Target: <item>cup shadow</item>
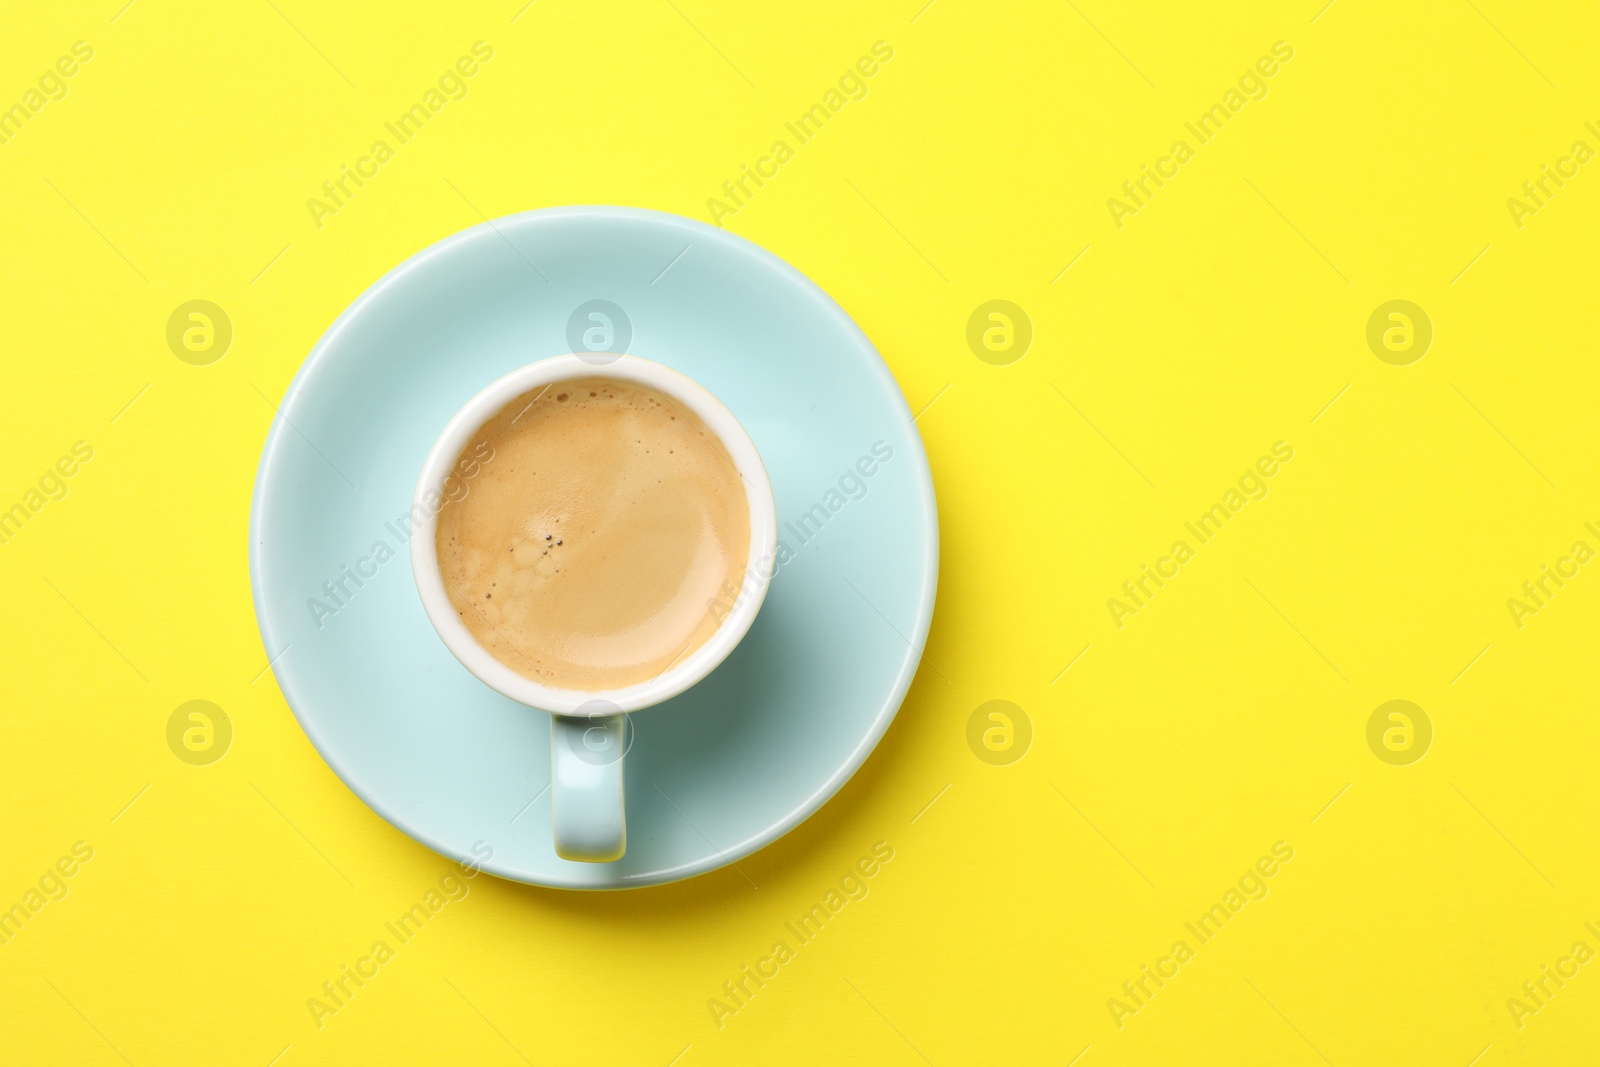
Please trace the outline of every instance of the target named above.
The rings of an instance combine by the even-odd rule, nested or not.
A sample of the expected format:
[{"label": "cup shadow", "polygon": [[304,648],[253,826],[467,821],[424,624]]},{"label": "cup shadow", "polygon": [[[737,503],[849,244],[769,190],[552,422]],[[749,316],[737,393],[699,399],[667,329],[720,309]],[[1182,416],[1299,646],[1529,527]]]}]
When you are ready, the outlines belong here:
[{"label": "cup shadow", "polygon": [[[861,768],[817,811],[779,839],[752,854],[719,869],[669,884],[617,890],[578,891],[531,885],[495,878],[494,892],[509,895],[539,910],[579,924],[603,925],[609,931],[658,927],[662,921],[690,921],[724,910],[755,892],[783,887],[799,871],[807,869],[812,859],[843,839],[855,840],[849,830],[863,821],[863,812],[885,788],[890,775],[905,771],[902,741],[915,726],[907,715],[899,714]],[[910,704],[927,670],[924,666],[913,681],[906,703]]]}]

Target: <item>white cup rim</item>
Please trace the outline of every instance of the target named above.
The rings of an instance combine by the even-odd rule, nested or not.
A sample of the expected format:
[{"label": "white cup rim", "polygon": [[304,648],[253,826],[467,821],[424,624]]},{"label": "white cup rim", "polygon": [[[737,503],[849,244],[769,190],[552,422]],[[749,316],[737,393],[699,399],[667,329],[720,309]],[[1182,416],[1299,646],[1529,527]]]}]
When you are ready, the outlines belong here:
[{"label": "white cup rim", "polygon": [[[676,370],[634,355],[563,354],[524,365],[488,385],[458,410],[436,440],[423,465],[412,502],[414,532],[410,544],[412,570],[425,612],[447,648],[469,671],[501,694],[534,708],[557,714],[611,714],[640,710],[670,699],[696,684],[718,666],[747,633],[765,598],[776,558],[777,522],[771,483],[754,443],[732,412],[701,385]],[[474,638],[451,604],[438,563],[436,541],[439,510],[445,481],[472,435],[515,398],[539,386],[582,377],[614,378],[651,386],[683,405],[719,438],[743,478],[749,507],[750,541],[745,583],[715,631],[692,653],[652,679],[612,690],[575,690],[545,685],[527,678],[500,661]]]}]

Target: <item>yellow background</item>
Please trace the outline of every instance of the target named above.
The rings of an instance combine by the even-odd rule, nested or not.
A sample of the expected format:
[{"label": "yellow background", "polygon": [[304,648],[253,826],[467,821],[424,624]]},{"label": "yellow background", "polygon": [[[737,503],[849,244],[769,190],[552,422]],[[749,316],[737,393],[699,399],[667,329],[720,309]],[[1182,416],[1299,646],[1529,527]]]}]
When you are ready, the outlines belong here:
[{"label": "yellow background", "polygon": [[[1600,119],[1592,10],[1491,0],[1180,5],[871,2],[719,5],[703,1],[367,4],[105,2],[14,9],[0,38],[0,104],[15,102],[78,39],[96,54],[0,151],[3,338],[0,507],[10,507],[80,438],[96,455],[0,552],[4,718],[0,906],[10,907],[78,840],[96,854],[0,953],[1,1059],[19,1063],[638,1063],[1438,1064],[1593,1063],[1600,1007],[1600,964],[1591,963],[1519,1027],[1505,1003],[1600,923],[1595,640],[1600,566],[1590,564],[1519,630],[1505,603],[1600,520],[1593,312],[1600,164],[1590,164],[1519,230],[1505,204]],[[586,201],[646,206],[693,216],[880,39],[895,58],[726,225],[787,259],[829,291],[874,339],[919,417],[941,503],[941,589],[925,668],[882,745],[836,799],[786,839],[728,869],[666,888],[586,896],[479,878],[320,1030],[305,1003],[451,867],[371,813],[317,758],[265,668],[248,589],[246,530],[254,472],[276,401],[323,330],[369,284],[408,255],[487,216]],[[305,204],[478,39],[496,50],[469,88],[320,229]],[[1115,626],[1105,604],[1279,439],[1296,458],[1138,614]],[[895,855],[854,902],[721,1029],[706,1005],[879,840]],[[1295,57],[1120,230],[1105,204],[1280,39]],[[1107,1004],[1280,839],[1295,859],[1140,1011],[1116,1025]],[[219,363],[191,367],[167,348],[167,316],[191,298],[222,305],[236,336]],[[209,767],[180,763],[164,739],[173,708],[214,700],[235,724],[231,751]],[[1367,317],[1392,298],[1424,307],[1436,336],[1419,363],[1391,367],[1366,346]],[[993,367],[967,348],[967,317],[991,298],[1024,307],[1036,336],[1020,362]],[[1423,760],[1391,767],[1367,747],[1367,718],[1391,698],[1418,703],[1435,728]],[[1024,759],[995,767],[967,746],[968,717],[991,698],[1024,708],[1034,735]]]}]

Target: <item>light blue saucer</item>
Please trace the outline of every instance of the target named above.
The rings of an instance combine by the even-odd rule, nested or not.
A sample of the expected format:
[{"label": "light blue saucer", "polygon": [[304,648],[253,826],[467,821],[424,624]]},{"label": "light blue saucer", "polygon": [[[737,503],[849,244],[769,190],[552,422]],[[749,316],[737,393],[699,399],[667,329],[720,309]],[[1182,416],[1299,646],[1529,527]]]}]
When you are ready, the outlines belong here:
[{"label": "light blue saucer", "polygon": [[[435,851],[519,882],[574,888],[621,888],[673,881],[718,868],[770,843],[816,811],[860,766],[889,726],[917,670],[934,606],[938,521],[926,456],[902,394],[868,339],[826,294],[778,257],[723,231],[673,215],[615,207],[573,207],[523,213],[465,230],[417,254],[372,286],[328,330],[293,381],[265,444],[253,503],[250,563],[258,622],[281,689],[316,749],[353,792],[392,824]],[[668,703],[634,714],[635,738],[626,761],[628,850],[608,865],[568,862],[554,855],[550,825],[549,719],[494,692],[463,669],[438,639],[419,602],[407,556],[405,515],[424,456],[451,415],[483,386],[524,363],[574,350],[613,344],[671,366],[710,388],[748,428],[772,477],[785,558],[753,629],[725,663],[703,682]]]}]

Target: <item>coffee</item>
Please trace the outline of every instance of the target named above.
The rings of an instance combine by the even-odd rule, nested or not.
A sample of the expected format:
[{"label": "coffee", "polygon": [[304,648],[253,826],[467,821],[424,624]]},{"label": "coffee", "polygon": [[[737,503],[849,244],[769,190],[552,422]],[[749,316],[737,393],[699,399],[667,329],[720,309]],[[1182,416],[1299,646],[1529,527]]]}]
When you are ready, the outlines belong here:
[{"label": "coffee", "polygon": [[515,398],[475,433],[460,455],[456,469],[478,471],[439,511],[435,548],[451,605],[474,638],[509,668],[538,683],[571,690],[609,690],[649,680],[689,655],[715,632],[726,590],[740,588],[747,565],[751,532],[748,500],[737,468],[716,435],[682,405],[654,388],[614,378],[588,377],[557,382]]}]

